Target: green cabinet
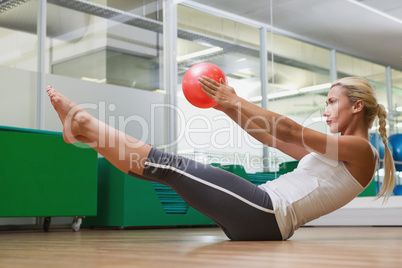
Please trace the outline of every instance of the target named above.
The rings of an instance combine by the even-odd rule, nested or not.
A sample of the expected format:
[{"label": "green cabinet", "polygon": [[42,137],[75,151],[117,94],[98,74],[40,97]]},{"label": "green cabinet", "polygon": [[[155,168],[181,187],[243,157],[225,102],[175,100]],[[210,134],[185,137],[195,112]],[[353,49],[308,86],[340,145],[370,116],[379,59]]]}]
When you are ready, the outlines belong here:
[{"label": "green cabinet", "polygon": [[96,215],[97,199],[97,153],[92,149],[79,145],[66,144],[63,140],[61,133],[6,127],[0,126],[0,217],[42,217],[65,216],[81,216]]},{"label": "green cabinet", "polygon": [[122,172],[113,166],[105,158],[99,158],[99,168],[98,211],[96,217],[87,217],[82,223],[87,226],[115,226],[120,228],[137,226],[175,226],[198,225],[215,225],[214,222],[194,209],[190,207],[169,188],[160,184],[145,181],[134,178]]}]

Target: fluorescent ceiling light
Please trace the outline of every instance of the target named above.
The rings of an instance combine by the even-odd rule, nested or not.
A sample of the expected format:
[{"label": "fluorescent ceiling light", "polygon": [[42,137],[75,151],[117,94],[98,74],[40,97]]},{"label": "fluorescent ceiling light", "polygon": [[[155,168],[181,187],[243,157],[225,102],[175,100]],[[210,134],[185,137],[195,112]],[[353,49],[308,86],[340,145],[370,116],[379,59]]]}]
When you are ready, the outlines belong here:
[{"label": "fluorescent ceiling light", "polygon": [[308,87],[300,88],[299,91],[305,93],[303,92],[308,92],[320,90],[329,88],[331,87],[331,83],[324,83],[326,84],[321,84]]},{"label": "fluorescent ceiling light", "polygon": [[386,13],[362,3],[355,0],[346,0],[349,2],[356,5],[361,7],[372,12],[377,14],[394,21],[398,23],[402,24],[402,20],[401,20]]},{"label": "fluorescent ceiling light", "polygon": [[262,101],[262,96],[257,96],[255,97],[249,98],[249,101],[252,102],[258,102]]},{"label": "fluorescent ceiling light", "polygon": [[[327,89],[331,87],[331,83],[323,83],[325,84],[313,85],[315,86],[306,87],[294,90],[282,91],[274,93],[269,94],[267,95],[268,99],[273,99],[277,98],[288,97],[298,95],[302,93],[312,92],[315,91],[319,91],[325,89]],[[255,96],[257,97],[250,98],[249,101],[252,102],[258,102],[262,100],[262,96]]]},{"label": "fluorescent ceiling light", "polygon": [[270,94],[268,94],[268,98],[277,98],[281,97],[297,95],[301,93],[311,92],[315,91],[319,91],[324,89],[328,89],[331,87],[331,83],[323,83],[325,84],[321,84],[307,87],[301,88],[297,90],[284,91],[276,93]]},{"label": "fluorescent ceiling light", "polygon": [[397,112],[402,112],[402,106],[398,107],[396,109]]},{"label": "fluorescent ceiling light", "polygon": [[179,4],[187,0],[174,0],[173,3],[174,4]]},{"label": "fluorescent ceiling light", "polygon": [[156,93],[166,94],[166,91],[164,90],[159,89],[156,89],[152,91]]},{"label": "fluorescent ceiling light", "polygon": [[227,76],[234,76],[234,78],[238,77],[240,79],[246,78],[250,78],[258,76],[258,74],[251,72],[250,69],[243,69],[241,70],[240,70],[236,72],[230,74]]},{"label": "fluorescent ceiling light", "polygon": [[85,77],[81,77],[82,80],[91,82],[100,83],[106,83],[107,79],[105,78],[101,79],[93,78]]},{"label": "fluorescent ceiling light", "polygon": [[242,62],[248,60],[245,58],[241,58],[237,60],[235,61],[237,62]]},{"label": "fluorescent ceiling light", "polygon": [[195,58],[204,56],[218,52],[219,52],[223,50],[223,48],[217,47],[213,47],[208,49],[207,49],[192,53],[187,54],[182,56],[178,56],[177,58],[177,62],[180,62],[188,60]]},{"label": "fluorescent ceiling light", "polygon": [[310,121],[315,122],[319,122],[326,121],[326,117],[315,117],[310,119],[312,120]]},{"label": "fluorescent ceiling light", "polygon": [[283,97],[290,96],[298,95],[299,93],[299,91],[297,90],[290,90],[288,91],[284,91],[268,94],[268,99],[272,99],[279,98]]}]

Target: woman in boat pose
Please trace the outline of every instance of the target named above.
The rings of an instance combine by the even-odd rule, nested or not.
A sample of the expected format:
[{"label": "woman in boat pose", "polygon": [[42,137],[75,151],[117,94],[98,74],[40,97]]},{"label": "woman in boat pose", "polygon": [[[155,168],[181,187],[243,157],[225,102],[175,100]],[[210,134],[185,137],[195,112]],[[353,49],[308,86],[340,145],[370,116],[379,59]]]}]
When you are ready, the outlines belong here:
[{"label": "woman in boat pose", "polygon": [[394,185],[394,163],[387,145],[386,127],[386,112],[384,106],[377,103],[374,89],[369,82],[361,78],[351,77],[339,79],[332,84],[327,97],[325,114],[331,133],[340,133],[340,135],[328,135],[306,128],[286,117],[257,106],[238,96],[233,89],[222,81],[219,83],[206,77],[200,77],[199,82],[206,94],[219,104],[214,108],[225,113],[251,135],[262,143],[279,150],[300,161],[295,170],[265,184],[257,186],[229,172],[182,157],[158,150],[105,124],[92,116],[73,102],[51,87],[47,88],[48,95],[63,124],[63,138],[67,143],[82,142],[88,144],[120,170],[136,178],[165,184],[173,189],[190,205],[213,220],[231,240],[286,240],[302,225],[343,206],[352,200],[368,186],[373,178],[379,162],[378,151],[369,143],[369,131],[377,115],[379,119],[379,131],[385,147],[384,166],[385,173],[382,187],[378,195],[388,197],[392,192]]}]

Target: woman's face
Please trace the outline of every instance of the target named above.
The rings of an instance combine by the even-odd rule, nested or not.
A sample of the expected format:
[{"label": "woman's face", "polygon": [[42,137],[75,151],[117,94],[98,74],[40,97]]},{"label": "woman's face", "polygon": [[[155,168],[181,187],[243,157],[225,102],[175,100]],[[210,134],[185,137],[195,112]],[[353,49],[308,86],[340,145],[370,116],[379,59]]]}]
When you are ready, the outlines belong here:
[{"label": "woman's face", "polygon": [[326,121],[330,129],[330,133],[338,133],[345,134],[346,131],[352,119],[353,113],[353,105],[349,101],[349,100],[341,86],[335,86],[330,89],[327,97],[326,104],[326,108],[323,115],[328,118]]}]

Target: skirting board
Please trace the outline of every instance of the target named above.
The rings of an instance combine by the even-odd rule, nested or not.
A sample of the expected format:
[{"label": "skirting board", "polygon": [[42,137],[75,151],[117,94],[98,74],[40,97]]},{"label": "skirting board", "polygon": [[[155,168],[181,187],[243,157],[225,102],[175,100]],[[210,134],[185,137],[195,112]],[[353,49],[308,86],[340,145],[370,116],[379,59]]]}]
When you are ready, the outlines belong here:
[{"label": "skirting board", "polygon": [[383,204],[383,198],[376,200],[375,197],[360,197],[356,198],[346,205],[338,210],[317,219],[306,224],[305,226],[402,226],[402,196],[391,196],[385,204]]}]

